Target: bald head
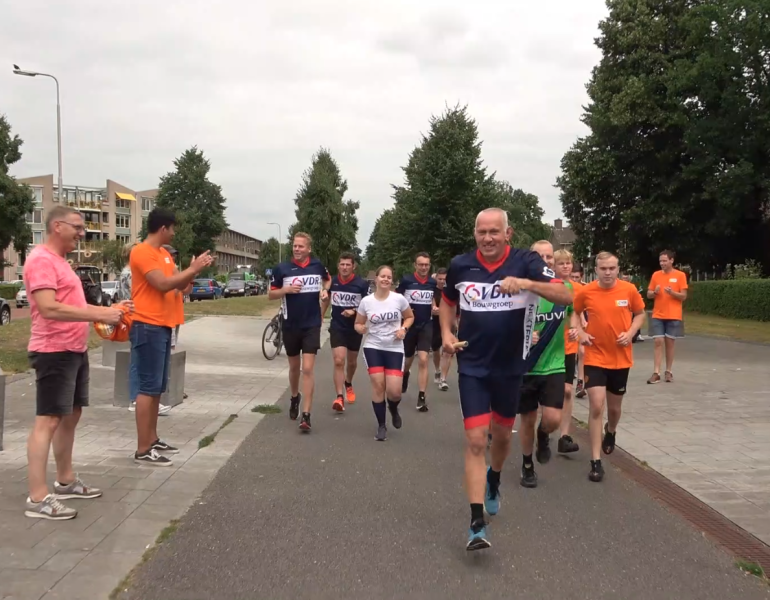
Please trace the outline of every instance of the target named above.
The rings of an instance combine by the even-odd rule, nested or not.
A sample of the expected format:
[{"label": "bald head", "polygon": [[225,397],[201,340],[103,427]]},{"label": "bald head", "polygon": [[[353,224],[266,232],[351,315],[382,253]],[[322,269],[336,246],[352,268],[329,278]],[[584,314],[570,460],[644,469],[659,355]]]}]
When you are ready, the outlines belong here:
[{"label": "bald head", "polygon": [[508,224],[507,212],[498,208],[489,208],[482,211],[477,215],[474,234],[478,249],[485,261],[493,263],[501,259],[504,255],[513,231]]},{"label": "bald head", "polygon": [[499,220],[500,227],[504,230],[508,228],[508,217],[507,212],[499,208],[487,208],[478,213],[475,222],[475,228],[479,230],[479,225],[480,221],[488,222],[491,220]]}]

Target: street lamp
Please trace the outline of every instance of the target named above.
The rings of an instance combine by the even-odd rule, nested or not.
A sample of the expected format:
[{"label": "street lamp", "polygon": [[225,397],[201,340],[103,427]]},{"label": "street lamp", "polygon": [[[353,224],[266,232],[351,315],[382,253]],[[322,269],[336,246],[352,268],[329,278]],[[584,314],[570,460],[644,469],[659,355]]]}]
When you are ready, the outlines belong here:
[{"label": "street lamp", "polygon": [[57,137],[58,159],[58,188],[59,202],[63,201],[62,161],[61,126],[61,117],[60,100],[59,83],[56,77],[52,75],[38,72],[20,70],[19,65],[13,64],[13,73],[17,75],[32,77],[40,76],[44,77],[48,77],[54,80],[56,84],[57,112]]},{"label": "street lamp", "polygon": [[269,225],[275,225],[278,227],[279,235],[278,241],[279,243],[279,265],[282,261],[282,244],[280,240],[281,240],[281,227],[279,223],[271,222],[266,223]]}]

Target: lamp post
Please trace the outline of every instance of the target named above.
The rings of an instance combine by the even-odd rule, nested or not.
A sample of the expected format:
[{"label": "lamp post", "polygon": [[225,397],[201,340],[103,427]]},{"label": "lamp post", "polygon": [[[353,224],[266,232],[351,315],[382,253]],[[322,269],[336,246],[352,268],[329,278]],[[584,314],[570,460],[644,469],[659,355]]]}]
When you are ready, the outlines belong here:
[{"label": "lamp post", "polygon": [[278,240],[279,244],[279,265],[282,261],[282,244],[280,240],[281,240],[281,227],[279,223],[271,222],[266,223],[269,225],[276,225],[278,228],[279,236]]},{"label": "lamp post", "polygon": [[19,65],[13,64],[13,73],[17,75],[32,77],[40,76],[44,77],[48,77],[54,80],[56,87],[57,132],[58,167],[58,186],[59,202],[63,201],[62,159],[61,126],[60,92],[59,87],[59,83],[56,77],[52,75],[38,72],[20,70]]}]

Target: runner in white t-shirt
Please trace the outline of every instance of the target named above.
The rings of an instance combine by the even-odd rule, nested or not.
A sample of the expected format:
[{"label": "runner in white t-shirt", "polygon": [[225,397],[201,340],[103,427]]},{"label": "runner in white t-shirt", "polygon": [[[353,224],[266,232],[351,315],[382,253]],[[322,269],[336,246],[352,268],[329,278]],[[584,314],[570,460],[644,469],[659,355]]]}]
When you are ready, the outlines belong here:
[{"label": "runner in white t-shirt", "polygon": [[385,403],[385,395],[394,428],[399,429],[403,423],[398,411],[401,395],[404,361],[404,339],[409,328],[414,320],[413,312],[404,296],[391,291],[393,274],[390,266],[380,266],[376,272],[376,286],[374,294],[364,297],[358,307],[355,328],[359,334],[366,334],[363,346],[364,359],[370,376],[373,395],[373,408],[378,421],[378,431],[375,439],[384,442],[387,438]]}]

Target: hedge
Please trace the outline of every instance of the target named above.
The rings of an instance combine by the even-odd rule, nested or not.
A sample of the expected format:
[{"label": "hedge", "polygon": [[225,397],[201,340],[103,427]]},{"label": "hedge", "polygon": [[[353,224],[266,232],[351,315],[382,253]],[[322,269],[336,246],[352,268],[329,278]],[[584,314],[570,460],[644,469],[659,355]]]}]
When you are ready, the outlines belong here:
[{"label": "hedge", "polygon": [[737,280],[724,280],[701,282],[690,282],[687,300],[685,304],[687,310],[705,314],[711,314],[729,318],[748,319],[758,321],[770,321],[770,279],[741,279]]},{"label": "hedge", "polygon": [[11,300],[15,299],[17,293],[20,288],[21,287],[18,285],[4,284],[0,286],[0,298],[3,298],[7,300]]}]

